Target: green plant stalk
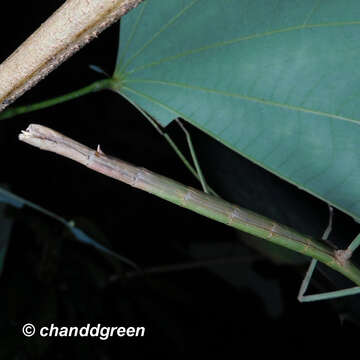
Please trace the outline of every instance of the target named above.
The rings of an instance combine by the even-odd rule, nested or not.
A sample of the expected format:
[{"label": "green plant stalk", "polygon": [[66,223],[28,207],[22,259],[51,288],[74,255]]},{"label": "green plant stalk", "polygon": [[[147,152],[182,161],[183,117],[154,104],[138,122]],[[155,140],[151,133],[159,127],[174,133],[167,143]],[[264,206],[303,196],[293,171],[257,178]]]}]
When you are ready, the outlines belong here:
[{"label": "green plant stalk", "polygon": [[82,88],[58,97],[57,97],[29,105],[10,108],[1,113],[0,114],[0,120],[6,119],[22,114],[27,113],[46,108],[74,99],[78,98],[84,95],[106,89],[110,88],[111,79],[104,79],[95,82],[89,85]]},{"label": "green plant stalk", "polygon": [[[66,102],[91,93],[106,89],[113,90],[113,85],[114,79],[109,78],[97,81],[87,86],[61,96],[42,101],[34,104],[10,108],[0,113],[0,120],[3,120],[14,117],[18,115],[32,112],[54,106],[58,104]],[[168,134],[162,131],[153,119],[134,103],[129,98],[123,97],[127,100],[139,110],[155,128],[166,140],[184,164],[200,183],[203,181],[196,171],[188,161]],[[205,184],[210,193],[217,195],[215,191]]]},{"label": "green plant stalk", "polygon": [[103,154],[100,148],[93,150],[53,130],[40,125],[32,124],[18,136],[20,140],[44,150],[53,152],[72,159],[96,171],[140,189],[146,191],[166,200],[202,215],[235,228],[318,260],[347,277],[360,286],[360,270],[348,260],[343,262],[336,258],[336,253],[327,246],[307,236],[301,234],[292,229],[253,212],[242,208],[221,199],[186,186],[169,178],[156,174],[143,168],[137,167],[118,159]]}]

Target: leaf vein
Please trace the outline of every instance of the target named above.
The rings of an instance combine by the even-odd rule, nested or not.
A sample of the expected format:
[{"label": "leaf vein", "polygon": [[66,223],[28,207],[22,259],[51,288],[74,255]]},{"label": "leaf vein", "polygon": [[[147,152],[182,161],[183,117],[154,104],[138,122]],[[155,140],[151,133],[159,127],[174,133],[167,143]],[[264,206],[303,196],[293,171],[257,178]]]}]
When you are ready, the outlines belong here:
[{"label": "leaf vein", "polygon": [[149,83],[162,85],[189,89],[216,94],[218,95],[232,97],[265,105],[287,109],[288,110],[297,111],[314,115],[321,117],[325,117],[339,120],[351,122],[359,125],[360,120],[347,117],[318,110],[311,109],[299,106],[276,102],[275,101],[263,99],[252,96],[248,96],[240,94],[227,92],[214,89],[200,87],[198,86],[179,83],[155,80],[143,79],[138,79],[134,80],[126,79],[123,83]]},{"label": "leaf vein", "polygon": [[157,32],[133,55],[123,67],[124,71],[125,71],[128,66],[157,38],[173,24],[174,24],[176,20],[180,18],[183,15],[200,0],[193,0],[192,2],[180,11],[174,16],[172,17],[168,23],[167,23]]},{"label": "leaf vein", "polygon": [[254,39],[270,36],[277,34],[290,32],[300,30],[314,28],[332,27],[341,26],[360,25],[360,21],[350,21],[346,22],[323,23],[315,24],[304,24],[286,28],[269,31],[263,33],[247,35],[247,36],[224,41],[217,42],[201,47],[182,52],[177,54],[160,59],[151,63],[145,64],[131,70],[126,75],[132,74],[138,71],[148,68],[157,66],[163,63],[175,60],[179,58],[198,53],[211,49],[222,47],[233,44]]}]

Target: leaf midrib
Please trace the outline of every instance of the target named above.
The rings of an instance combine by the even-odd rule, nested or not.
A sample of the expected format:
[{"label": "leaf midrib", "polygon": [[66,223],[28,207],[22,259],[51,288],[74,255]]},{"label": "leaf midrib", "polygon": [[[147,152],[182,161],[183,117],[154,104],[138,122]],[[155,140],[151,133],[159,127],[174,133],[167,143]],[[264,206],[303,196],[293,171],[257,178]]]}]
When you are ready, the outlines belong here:
[{"label": "leaf midrib", "polygon": [[354,123],[358,125],[360,124],[360,119],[358,120],[343,116],[312,109],[306,108],[301,106],[297,106],[273,101],[245,95],[233,93],[192,85],[175,82],[170,82],[157,80],[145,79],[125,79],[122,84],[124,85],[128,83],[149,83],[162,85],[167,86],[177,87],[189,89],[211,93],[229,97],[238,98],[244,100],[258,103],[269,106],[277,107],[289,110],[315,115],[320,117],[324,117]]}]

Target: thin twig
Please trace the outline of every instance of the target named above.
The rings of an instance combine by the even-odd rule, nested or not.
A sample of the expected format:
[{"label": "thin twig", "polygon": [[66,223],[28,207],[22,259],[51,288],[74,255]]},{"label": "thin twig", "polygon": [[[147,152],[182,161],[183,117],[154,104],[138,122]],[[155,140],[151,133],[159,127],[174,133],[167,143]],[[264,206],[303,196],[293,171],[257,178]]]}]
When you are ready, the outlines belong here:
[{"label": "thin twig", "polygon": [[0,186],[0,195],[4,196],[7,199],[13,200],[12,204],[16,203],[15,207],[21,207],[25,205],[57,221],[66,227],[70,232],[76,239],[93,247],[111,256],[116,258],[122,262],[130,266],[139,272],[142,272],[139,266],[131,260],[110,250],[101,244],[94,240],[89,240],[83,231],[75,226],[75,222],[72,220],[68,221],[64,218],[42,207],[5,189]]}]

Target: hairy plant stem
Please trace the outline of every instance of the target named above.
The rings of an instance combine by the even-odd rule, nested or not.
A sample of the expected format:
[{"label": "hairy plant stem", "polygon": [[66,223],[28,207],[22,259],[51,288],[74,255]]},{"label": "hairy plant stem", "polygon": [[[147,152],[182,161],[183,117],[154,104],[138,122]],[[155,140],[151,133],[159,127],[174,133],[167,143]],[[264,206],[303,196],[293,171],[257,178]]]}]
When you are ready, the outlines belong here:
[{"label": "hairy plant stem", "polygon": [[144,0],[67,0],[62,6],[11,55],[0,65],[0,111],[4,110],[7,106],[49,74],[53,70],[96,36],[130,10]]}]

